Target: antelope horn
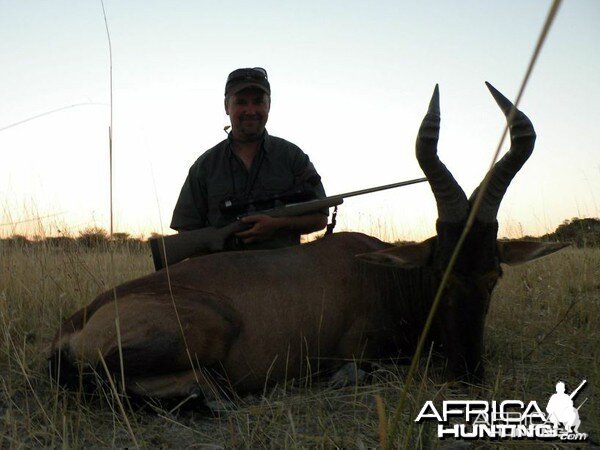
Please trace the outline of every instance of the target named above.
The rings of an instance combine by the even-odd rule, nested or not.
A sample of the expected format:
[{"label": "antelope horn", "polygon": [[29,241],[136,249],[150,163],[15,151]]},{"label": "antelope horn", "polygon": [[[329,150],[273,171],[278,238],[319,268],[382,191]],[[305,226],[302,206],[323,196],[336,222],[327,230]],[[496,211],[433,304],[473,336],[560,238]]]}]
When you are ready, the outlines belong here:
[{"label": "antelope horn", "polygon": [[437,156],[437,145],[439,137],[440,123],[439,88],[436,84],[429,106],[428,111],[423,120],[419,130],[416,142],[416,156],[420,166],[427,178],[436,200],[439,220],[447,222],[462,222],[467,216],[469,205],[465,194],[450,172]]},{"label": "antelope horn", "polygon": [[[481,206],[477,214],[477,219],[487,223],[495,221],[503,197],[511,181],[530,156],[534,147],[536,135],[531,121],[505,97],[489,83],[485,83],[507,119],[510,131],[511,145],[509,150],[492,168],[488,186],[481,203]],[[482,184],[474,191],[469,201],[473,202]]]}]

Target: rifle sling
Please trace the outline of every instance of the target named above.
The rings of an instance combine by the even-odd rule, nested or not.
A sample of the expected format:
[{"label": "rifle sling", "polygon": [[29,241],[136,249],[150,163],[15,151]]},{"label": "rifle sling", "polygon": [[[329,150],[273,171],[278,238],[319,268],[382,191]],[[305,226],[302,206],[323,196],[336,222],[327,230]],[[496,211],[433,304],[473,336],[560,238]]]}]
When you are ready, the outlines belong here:
[{"label": "rifle sling", "polygon": [[333,210],[331,222],[327,224],[326,233],[325,231],[325,236],[332,234],[337,222],[336,223],[336,219],[338,211],[338,205],[335,205]]}]

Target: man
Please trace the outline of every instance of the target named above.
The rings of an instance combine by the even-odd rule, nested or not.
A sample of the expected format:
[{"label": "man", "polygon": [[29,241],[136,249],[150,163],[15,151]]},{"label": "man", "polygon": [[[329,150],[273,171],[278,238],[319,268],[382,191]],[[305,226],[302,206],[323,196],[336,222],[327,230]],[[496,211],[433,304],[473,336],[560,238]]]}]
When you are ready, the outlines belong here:
[{"label": "man", "polygon": [[[556,384],[556,393],[552,395],[546,407],[549,419],[552,423],[555,430],[559,428],[559,423],[563,425],[568,433],[575,432],[576,434],[580,424],[578,412],[573,403],[573,398],[579,388],[570,395],[565,393],[565,386],[564,382],[560,381]],[[574,431],[570,430],[574,426]]]},{"label": "man", "polygon": [[[235,206],[243,206],[258,199],[266,199],[301,190],[304,195],[311,190],[313,199],[326,196],[318,174],[307,156],[295,145],[283,139],[269,135],[265,129],[271,104],[271,91],[266,71],[261,68],[244,68],[230,72],[226,83],[224,107],[231,123],[231,129],[228,138],[202,154],[190,169],[173,213],[171,228],[182,231],[202,228],[208,226],[222,227],[236,220],[239,211]],[[237,233],[228,245],[229,249],[253,249],[276,248],[299,244],[300,235],[323,229],[327,223],[327,210],[295,217],[274,218],[264,214],[248,215],[240,220],[249,227],[245,230]]]}]

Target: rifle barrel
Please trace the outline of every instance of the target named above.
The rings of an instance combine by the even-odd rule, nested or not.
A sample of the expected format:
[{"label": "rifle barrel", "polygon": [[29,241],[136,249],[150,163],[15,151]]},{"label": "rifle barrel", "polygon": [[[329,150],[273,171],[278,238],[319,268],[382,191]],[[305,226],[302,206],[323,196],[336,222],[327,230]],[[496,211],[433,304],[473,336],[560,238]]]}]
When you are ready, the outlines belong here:
[{"label": "rifle barrel", "polygon": [[[419,183],[427,181],[427,178],[419,178],[370,188],[369,188],[312,200],[303,202],[293,203],[258,212],[258,213],[265,214],[275,217],[280,217],[298,215],[319,211],[319,209],[332,207],[342,204],[345,198],[356,196],[389,189]],[[239,216],[250,215],[255,213],[250,213]]]},{"label": "rifle barrel", "polygon": [[420,178],[399,182],[380,186],[359,190],[350,192],[333,196],[334,197],[348,198],[351,197],[365,194],[389,189],[408,185],[415,184],[427,181],[427,178],[423,177],[424,178]]},{"label": "rifle barrel", "polygon": [[572,400],[575,396],[584,385],[585,385],[587,381],[585,378],[581,383],[569,396]]}]

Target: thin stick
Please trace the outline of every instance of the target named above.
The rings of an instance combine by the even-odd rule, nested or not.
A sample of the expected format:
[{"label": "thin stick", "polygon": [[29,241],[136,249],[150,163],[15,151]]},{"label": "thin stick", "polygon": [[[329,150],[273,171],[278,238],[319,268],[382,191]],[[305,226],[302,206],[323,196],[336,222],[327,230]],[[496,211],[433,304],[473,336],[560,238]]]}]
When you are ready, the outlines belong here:
[{"label": "thin stick", "polygon": [[[99,0],[101,1],[103,15],[108,42],[109,54],[109,84],[110,106],[109,144],[109,159],[110,211],[110,238],[112,238],[114,230],[113,223],[113,154],[112,150],[113,144],[112,134],[113,126],[113,72],[112,49],[111,37],[107,20],[106,12],[103,0]],[[116,288],[113,288],[113,292],[115,307],[115,324],[117,336],[120,362],[122,390],[125,394],[125,384],[124,367],[121,338],[119,314]],[[111,249],[111,273],[112,283],[114,286],[114,264],[113,253]]]},{"label": "thin stick", "polygon": [[58,216],[66,214],[66,210],[62,212],[56,213],[43,216],[38,216],[34,218],[26,219],[23,220],[4,223],[0,223],[0,226],[13,226],[19,224],[31,222],[41,221],[41,220]]},{"label": "thin stick", "polygon": [[121,384],[121,388],[124,395],[126,391],[125,375],[124,372],[124,363],[122,347],[121,331],[120,322],[116,292],[116,288],[113,288],[115,308],[115,325],[117,337],[119,358],[120,364]]},{"label": "thin stick", "polygon": [[550,28],[555,18],[562,0],[554,0],[546,19],[530,61],[513,108],[507,118],[507,123],[492,159],[490,166],[490,170],[484,179],[476,199],[468,217],[466,224],[443,275],[441,282],[429,312],[428,317],[418,342],[398,405],[392,424],[391,430],[392,440],[397,431],[400,414],[404,407],[408,390],[412,383],[416,369],[424,347],[426,337],[432,325],[434,316],[441,300],[442,294],[466,238],[472,226],[491,177],[491,173],[498,156],[509,127],[508,124],[514,115],[539,55]]},{"label": "thin stick", "polygon": [[375,395],[376,406],[378,417],[379,425],[378,429],[379,433],[379,438],[380,446],[381,450],[387,450],[388,446],[387,439],[388,435],[387,430],[387,420],[386,416],[384,403],[382,397],[378,394]]},{"label": "thin stick", "polygon": [[571,310],[580,300],[575,300],[571,302],[571,303],[557,323],[540,339],[536,342],[534,346],[530,351],[524,358],[526,361],[541,345],[560,325],[568,316]]},{"label": "thin stick", "polygon": [[111,38],[104,4],[103,0],[101,0],[104,21],[107,35],[109,51],[109,79],[110,101],[110,114],[109,137],[109,161],[110,183],[110,236],[112,239],[113,233],[113,167],[112,146],[113,138],[112,140],[113,120],[113,72],[112,49]]},{"label": "thin stick", "polygon": [[[112,140],[112,126],[109,126],[109,170],[110,174],[109,179],[110,191],[109,195],[110,199],[110,237],[113,238],[113,222],[114,224],[113,217],[113,173]],[[112,123],[112,118],[111,121]]]},{"label": "thin stick", "polygon": [[107,106],[103,103],[97,102],[82,102],[84,103],[79,103],[68,105],[50,110],[21,120],[11,124],[1,127],[0,128],[0,132],[11,128],[45,116],[53,114],[58,112],[72,108],[84,106],[97,105]]},{"label": "thin stick", "polygon": [[199,378],[193,363],[193,359],[189,348],[175,300],[170,276],[170,268],[166,256],[167,255],[164,240],[164,236],[162,218],[160,204],[153,170],[151,165],[151,172],[155,196],[159,217],[159,221],[161,237],[160,238],[163,249],[163,253],[165,256],[165,273],[167,278],[167,282],[169,290],[169,294],[173,307],[183,342],[186,350],[186,354],[190,363],[190,367],[194,375],[196,382],[200,384]]},{"label": "thin stick", "polygon": [[127,416],[125,410],[113,381],[107,366],[103,357],[99,349],[98,351],[99,357],[103,367],[106,373],[109,383],[112,392],[118,405],[122,415],[127,428],[131,436],[133,441],[136,448],[140,448],[134,433]]}]

